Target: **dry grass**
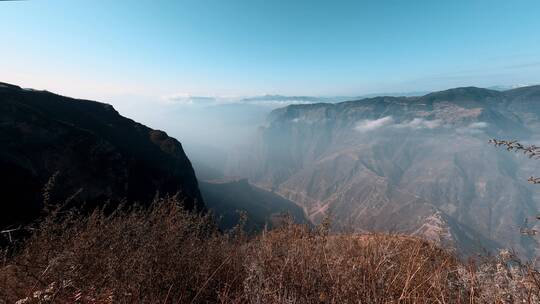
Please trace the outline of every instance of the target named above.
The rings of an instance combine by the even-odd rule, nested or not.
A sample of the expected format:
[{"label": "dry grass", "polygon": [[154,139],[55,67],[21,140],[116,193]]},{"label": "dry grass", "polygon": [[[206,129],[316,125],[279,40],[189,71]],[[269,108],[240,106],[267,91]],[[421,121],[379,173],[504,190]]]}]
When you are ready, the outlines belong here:
[{"label": "dry grass", "polygon": [[280,228],[252,237],[245,236],[240,228],[223,234],[217,230],[210,216],[201,216],[185,212],[172,198],[156,201],[151,209],[119,210],[109,216],[98,210],[88,217],[75,214],[51,214],[30,237],[4,260],[0,272],[0,303],[145,303],[539,303],[540,277],[533,268],[515,261],[508,253],[476,264],[463,264],[450,253],[426,241],[406,236],[378,234],[370,235],[329,235],[327,225],[312,229],[287,222]]}]

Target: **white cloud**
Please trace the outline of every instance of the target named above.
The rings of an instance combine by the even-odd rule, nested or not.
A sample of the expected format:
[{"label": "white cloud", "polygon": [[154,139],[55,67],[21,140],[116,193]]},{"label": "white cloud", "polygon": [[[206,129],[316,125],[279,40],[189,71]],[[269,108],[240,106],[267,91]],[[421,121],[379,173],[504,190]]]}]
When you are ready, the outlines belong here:
[{"label": "white cloud", "polygon": [[[391,115],[377,119],[371,120],[368,119],[359,121],[354,128],[356,131],[364,133],[384,128],[400,129],[421,130],[429,129],[430,130],[440,128],[452,128],[452,126],[444,123],[442,119],[427,120],[423,118],[415,118],[410,121],[396,122]],[[485,122],[474,122],[462,127],[455,127],[455,132],[462,134],[475,135],[484,133],[484,129],[490,125]]]},{"label": "white cloud", "polygon": [[284,107],[289,105],[296,104],[331,103],[346,100],[349,98],[343,97],[329,97],[307,96],[296,96],[266,95],[245,96],[237,95],[194,95],[190,93],[180,92],[159,97],[161,102],[167,104],[192,105],[209,104],[213,105],[226,104],[246,104],[272,108]]},{"label": "white cloud", "polygon": [[488,125],[488,123],[484,122],[474,122],[476,123],[471,123],[468,127],[468,128],[473,129],[482,129],[487,127]]},{"label": "white cloud", "polygon": [[423,118],[415,118],[411,120],[398,123],[395,122],[392,116],[387,116],[382,118],[374,120],[363,120],[358,122],[355,127],[355,130],[361,132],[366,132],[376,130],[385,127],[389,127],[397,129],[410,129],[414,130],[429,129],[433,129],[441,127],[443,125],[443,121],[439,119],[433,120],[427,120]]},{"label": "white cloud", "polygon": [[386,116],[378,119],[372,120],[367,119],[367,120],[358,121],[354,129],[359,132],[367,132],[376,130],[392,124],[394,123],[394,119],[390,116]]},{"label": "white cloud", "polygon": [[467,134],[472,135],[481,134],[485,131],[483,129],[487,128],[488,127],[488,123],[484,122],[474,122],[465,127],[461,127],[456,129],[456,132],[460,134]]},{"label": "white cloud", "polygon": [[170,104],[193,105],[191,104],[211,104],[216,103],[216,98],[212,97],[200,96],[193,96],[189,94],[181,93],[176,93],[178,94],[167,95],[169,96],[164,96],[162,99],[165,103]]},{"label": "white cloud", "polygon": [[428,120],[421,118],[414,118],[414,119],[408,122],[403,122],[395,125],[396,128],[401,128],[422,129],[434,129],[440,127],[442,124],[442,120],[436,119],[438,120]]},{"label": "white cloud", "polygon": [[275,108],[284,107],[293,104],[309,104],[321,102],[319,97],[296,97],[267,95],[250,97],[234,96],[221,95],[209,96],[196,96],[186,93],[177,93],[175,94],[167,95],[161,97],[161,101],[166,104],[183,105],[210,105],[233,104],[245,104],[271,108]]}]

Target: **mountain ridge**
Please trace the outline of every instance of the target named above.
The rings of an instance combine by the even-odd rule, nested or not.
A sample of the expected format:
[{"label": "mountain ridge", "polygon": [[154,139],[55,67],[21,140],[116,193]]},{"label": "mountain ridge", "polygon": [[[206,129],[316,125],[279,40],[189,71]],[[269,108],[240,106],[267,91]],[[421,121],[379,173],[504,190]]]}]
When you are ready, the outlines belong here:
[{"label": "mountain ridge", "polygon": [[[277,109],[270,113],[265,126],[261,127],[251,153],[251,164],[233,169],[234,175],[249,177],[251,182],[266,189],[271,189],[305,208],[308,216],[316,223],[328,213],[334,214],[336,222],[351,222],[356,229],[384,231],[397,226],[401,232],[414,233],[431,217],[438,213],[458,247],[471,248],[475,238],[485,243],[488,249],[512,247],[527,254],[534,254],[535,247],[520,235],[519,230],[524,218],[533,218],[539,209],[538,190],[526,182],[526,173],[538,167],[535,163],[490,147],[487,142],[492,138],[512,138],[530,141],[536,138],[535,128],[540,122],[540,98],[536,98],[537,86],[501,92],[474,87],[455,88],[418,97],[377,97],[332,104],[293,105]],[[477,235],[462,241],[457,240],[460,230]]]}]

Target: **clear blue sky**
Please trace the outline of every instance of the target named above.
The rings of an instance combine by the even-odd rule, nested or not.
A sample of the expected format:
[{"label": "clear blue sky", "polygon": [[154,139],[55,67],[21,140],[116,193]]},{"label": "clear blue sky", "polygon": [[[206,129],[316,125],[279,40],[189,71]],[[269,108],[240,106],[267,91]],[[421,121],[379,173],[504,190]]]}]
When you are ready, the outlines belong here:
[{"label": "clear blue sky", "polygon": [[0,80],[25,86],[50,90],[79,97],[108,99],[112,96],[144,96],[150,98],[174,94],[186,94],[207,96],[268,94],[339,95],[358,95],[366,93],[433,90],[466,85],[484,86],[540,83],[540,0],[477,1],[473,0],[377,1],[207,0],[179,1],[135,1],[103,0],[81,1],[30,0],[26,1],[0,2]]}]

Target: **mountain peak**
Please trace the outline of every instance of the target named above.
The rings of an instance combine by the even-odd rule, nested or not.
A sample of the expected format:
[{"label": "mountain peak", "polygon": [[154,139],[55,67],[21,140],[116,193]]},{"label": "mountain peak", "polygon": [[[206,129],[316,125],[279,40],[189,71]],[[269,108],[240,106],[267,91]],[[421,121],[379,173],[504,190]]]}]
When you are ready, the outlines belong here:
[{"label": "mountain peak", "polygon": [[459,87],[431,93],[424,96],[424,98],[441,99],[446,99],[451,100],[469,98],[475,99],[479,99],[483,98],[490,97],[500,96],[502,93],[498,91],[489,89],[471,86],[469,87]]},{"label": "mountain peak", "polygon": [[0,82],[0,89],[16,89],[21,90],[22,88],[16,85],[11,84],[3,82]]}]

